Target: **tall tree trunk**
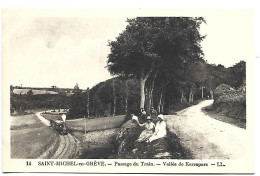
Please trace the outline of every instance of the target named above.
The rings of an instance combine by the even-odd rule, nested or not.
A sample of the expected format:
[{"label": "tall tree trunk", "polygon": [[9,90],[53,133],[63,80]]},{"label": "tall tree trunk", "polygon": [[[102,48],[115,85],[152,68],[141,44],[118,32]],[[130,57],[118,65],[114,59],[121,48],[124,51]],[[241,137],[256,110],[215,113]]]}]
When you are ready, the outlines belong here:
[{"label": "tall tree trunk", "polygon": [[212,100],[213,98],[213,92],[211,88],[210,89],[210,94]]},{"label": "tall tree trunk", "polygon": [[152,71],[152,68],[145,76],[144,71],[144,70],[141,71],[140,84],[140,93],[141,97],[140,102],[140,109],[143,109],[145,105],[145,84],[149,76]]},{"label": "tall tree trunk", "polygon": [[186,93],[183,91],[181,93],[181,103],[187,103],[187,100],[184,94]]},{"label": "tall tree trunk", "polygon": [[163,92],[160,93],[160,97],[157,107],[158,113],[161,113],[161,106],[162,102]]},{"label": "tall tree trunk", "polygon": [[191,87],[189,94],[189,103],[193,103],[193,89]]},{"label": "tall tree trunk", "polygon": [[189,92],[189,98],[188,102],[191,103],[191,89]]},{"label": "tall tree trunk", "polygon": [[125,95],[126,93],[125,98],[125,114],[129,113],[128,112],[128,83],[126,79],[125,86],[126,84],[125,92],[126,90]]},{"label": "tall tree trunk", "polygon": [[140,91],[141,98],[140,101],[140,109],[144,108],[145,100],[145,82],[146,80],[145,79],[141,79],[140,82],[140,88],[141,86]]},{"label": "tall tree trunk", "polygon": [[150,108],[154,107],[153,102],[153,91],[151,94],[151,107]]},{"label": "tall tree trunk", "polygon": [[204,88],[202,84],[201,88],[202,92],[202,100],[204,97],[203,92],[203,88]]},{"label": "tall tree trunk", "polygon": [[161,112],[163,115],[164,109],[164,100],[162,100],[161,107]]},{"label": "tall tree trunk", "polygon": [[[149,101],[148,101],[148,89],[147,86],[145,86],[144,90],[145,90],[145,105],[144,105],[145,110],[147,109]],[[146,112],[146,113],[148,113]],[[146,85],[146,84],[145,84]]]},{"label": "tall tree trunk", "polygon": [[90,113],[89,114],[90,111],[89,108],[90,110],[89,106],[90,108],[89,103],[90,91],[88,87],[87,92],[87,116],[89,119]]},{"label": "tall tree trunk", "polygon": [[112,104],[110,101],[109,106],[109,113],[108,111],[110,117],[112,114],[113,116],[111,107],[112,105],[110,104]]},{"label": "tall tree trunk", "polygon": [[147,90],[147,96],[146,101],[147,99],[146,103],[147,101],[146,105],[147,103],[146,110],[148,114],[149,115],[150,115],[151,105],[151,90]]},{"label": "tall tree trunk", "polygon": [[149,93],[149,111],[150,113],[152,106],[153,108],[153,98],[154,84],[156,78],[158,73],[158,71],[155,72],[157,73],[155,73],[153,78],[152,81]]},{"label": "tall tree trunk", "polygon": [[148,110],[150,113],[151,115],[151,109],[153,106],[153,90],[150,90],[149,95],[149,103]]},{"label": "tall tree trunk", "polygon": [[112,79],[113,87],[113,116],[115,116],[116,112],[116,100],[115,87],[114,78]]}]

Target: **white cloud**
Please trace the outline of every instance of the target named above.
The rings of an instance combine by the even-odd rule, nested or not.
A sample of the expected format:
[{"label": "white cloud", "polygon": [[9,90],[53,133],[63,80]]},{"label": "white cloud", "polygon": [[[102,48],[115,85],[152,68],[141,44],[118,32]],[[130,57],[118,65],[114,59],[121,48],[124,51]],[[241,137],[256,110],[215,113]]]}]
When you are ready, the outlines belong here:
[{"label": "white cloud", "polygon": [[[99,82],[110,78],[110,75],[105,67],[108,55],[110,51],[107,45],[109,40],[113,40],[125,29],[126,23],[126,16],[101,16],[75,17],[65,16],[51,17],[51,15],[44,17],[40,16],[36,17],[33,15],[25,17],[18,13],[18,16],[12,15],[12,21],[6,26],[9,30],[10,47],[11,49],[9,61],[12,65],[10,73],[12,84],[17,85],[21,83],[26,86],[48,87],[55,84],[59,87],[68,87],[73,88],[77,82],[81,88],[91,87]],[[201,32],[208,37],[202,42],[205,58],[210,63],[222,64],[226,66],[230,66],[243,59],[247,61],[249,55],[253,52],[253,35],[251,30],[253,21],[252,17],[250,13],[238,11],[209,11],[205,16],[207,24],[202,26]]]},{"label": "white cloud", "polygon": [[25,19],[19,19],[20,22],[13,27],[21,30],[13,30],[11,37],[12,53],[12,76],[13,84],[17,85],[21,83],[25,86],[47,86],[56,85],[60,87],[73,87],[77,82],[82,88],[91,87],[99,82],[110,78],[110,75],[105,67],[108,53],[109,53],[108,40],[114,40],[118,34],[126,27],[125,18],[111,19],[105,17],[103,18],[77,18],[47,18]]}]

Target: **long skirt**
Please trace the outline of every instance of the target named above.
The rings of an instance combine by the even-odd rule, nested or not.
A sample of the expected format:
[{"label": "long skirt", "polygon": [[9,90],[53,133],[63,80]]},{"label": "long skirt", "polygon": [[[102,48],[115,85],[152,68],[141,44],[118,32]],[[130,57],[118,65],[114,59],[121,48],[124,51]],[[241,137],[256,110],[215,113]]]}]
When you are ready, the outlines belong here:
[{"label": "long skirt", "polygon": [[149,130],[147,129],[145,130],[141,133],[139,137],[136,141],[137,142],[142,142],[150,138],[153,134],[153,130]]}]

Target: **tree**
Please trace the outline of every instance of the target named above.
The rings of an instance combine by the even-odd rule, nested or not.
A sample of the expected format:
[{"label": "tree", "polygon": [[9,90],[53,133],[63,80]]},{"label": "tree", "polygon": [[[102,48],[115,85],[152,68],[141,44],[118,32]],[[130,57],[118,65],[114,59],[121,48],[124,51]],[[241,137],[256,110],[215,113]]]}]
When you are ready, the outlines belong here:
[{"label": "tree", "polygon": [[13,93],[14,87],[13,85],[10,85],[10,92]]},{"label": "tree", "polygon": [[109,54],[108,64],[108,68],[111,73],[122,75],[133,75],[140,80],[140,95],[141,93],[140,107],[143,108],[145,100],[145,93],[144,91],[145,87],[145,83],[152,71],[155,64],[156,59],[158,59],[158,55],[151,51],[153,43],[150,41],[152,39],[150,33],[153,28],[150,23],[152,22],[150,18],[138,18],[136,19],[128,20],[129,24],[124,32],[120,34],[116,41],[108,43],[111,48],[111,54]]},{"label": "tree", "polygon": [[126,78],[125,83],[125,114],[129,113],[128,112],[128,93],[129,95],[128,91],[129,93],[128,86],[128,81]]},{"label": "tree", "polygon": [[90,108],[90,104],[89,106],[90,102],[90,91],[89,86],[86,91],[87,97],[87,116],[89,119],[90,115],[90,109],[89,111]]},{"label": "tree", "polygon": [[[201,97],[203,100],[204,96],[204,91],[206,84],[207,81],[209,76],[208,67],[207,63],[202,59],[198,59],[198,60],[191,62],[187,65],[185,67],[185,82],[190,83],[196,83],[199,88],[201,92]],[[194,88],[190,89],[191,91],[195,91],[194,86],[195,85],[187,84],[190,88],[190,86]],[[189,92],[192,94],[194,93]]]},{"label": "tree", "polygon": [[70,109],[68,114],[68,118],[82,118],[86,113],[86,103],[85,98],[81,92],[75,92],[72,96],[71,94],[70,101]]},{"label": "tree", "polygon": [[73,91],[74,93],[79,92],[80,92],[79,86],[77,82],[76,85],[74,87]]},{"label": "tree", "polygon": [[[133,76],[139,80],[140,86],[140,108],[144,108],[145,102],[145,90],[149,91],[150,96],[146,96],[151,98],[157,71],[158,72],[168,72],[173,73],[171,66],[177,67],[182,64],[191,60],[199,58],[203,55],[200,44],[204,37],[199,34],[199,30],[200,24],[205,20],[202,18],[171,18],[167,17],[163,18],[160,17],[156,18],[143,18],[127,19],[128,25],[125,30],[117,37],[116,41],[109,42],[111,52],[108,56],[108,69],[112,74],[116,74],[122,76]],[[149,85],[145,85],[149,77],[154,76],[151,80]]]},{"label": "tree", "polygon": [[231,86],[237,88],[241,86],[246,80],[246,65],[245,61],[240,61],[240,62],[229,68],[230,75],[232,76],[232,82]]},{"label": "tree", "polygon": [[112,81],[113,93],[113,116],[115,116],[116,112],[116,98],[115,85],[115,81],[113,77]]}]

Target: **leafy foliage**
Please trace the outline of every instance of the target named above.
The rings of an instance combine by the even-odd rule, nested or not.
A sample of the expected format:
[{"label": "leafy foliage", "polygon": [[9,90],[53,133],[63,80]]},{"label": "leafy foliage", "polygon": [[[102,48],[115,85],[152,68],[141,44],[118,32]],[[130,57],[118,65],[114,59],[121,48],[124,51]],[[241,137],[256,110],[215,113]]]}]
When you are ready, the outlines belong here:
[{"label": "leafy foliage", "polygon": [[[115,86],[116,106],[116,115],[125,114],[127,108],[127,113],[138,113],[138,105],[139,107],[138,100],[140,99],[138,81],[135,79],[129,79],[125,80],[121,78],[113,78]],[[114,107],[113,100],[113,90],[112,79],[100,83],[95,86],[90,90],[89,99],[89,105],[90,117],[95,117],[112,116]],[[79,93],[72,95],[71,98],[70,110],[68,118],[76,118],[80,117],[87,116],[87,98],[88,94],[85,92],[79,92]],[[127,107],[126,104],[126,97],[128,96],[127,103]],[[126,80],[128,85],[127,89],[126,89]],[[128,88],[129,91],[125,92]]]},{"label": "leafy foliage", "polygon": [[145,91],[149,92],[146,100],[151,102],[154,86],[158,85],[158,81],[154,82],[158,73],[160,79],[162,85],[168,80],[175,80],[182,76],[180,73],[186,63],[202,58],[203,54],[200,44],[204,37],[200,35],[199,31],[201,23],[204,22],[204,18],[195,18],[179,17],[175,18],[167,17],[161,17],[153,18],[149,17],[147,18],[140,18],[128,19],[128,25],[124,31],[117,37],[116,41],[109,42],[111,52],[108,57],[108,69],[112,74],[116,74],[124,77],[127,76],[133,76],[140,80],[141,95],[140,108],[144,108],[145,96]]}]

